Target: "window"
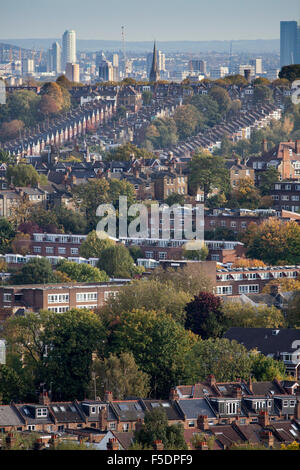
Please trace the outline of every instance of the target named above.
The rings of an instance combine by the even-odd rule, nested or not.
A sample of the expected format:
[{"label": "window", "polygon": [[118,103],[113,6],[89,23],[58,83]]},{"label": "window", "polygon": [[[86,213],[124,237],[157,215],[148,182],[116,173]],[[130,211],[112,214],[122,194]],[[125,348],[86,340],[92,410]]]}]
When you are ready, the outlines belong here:
[{"label": "window", "polygon": [[230,403],[226,403],[226,414],[237,414],[238,410],[238,403],[236,402],[228,402]]},{"label": "window", "polygon": [[33,249],[34,253],[40,253],[41,251],[41,247],[37,246],[34,246]]},{"label": "window", "polygon": [[62,247],[59,247],[58,249],[58,253],[61,254],[66,254],[66,248]]},{"label": "window", "polygon": [[194,427],[195,425],[194,421],[189,421],[188,424],[189,427]]},{"label": "window", "polygon": [[106,301],[110,298],[116,298],[116,297],[118,293],[118,291],[107,291],[105,292],[104,293],[104,300]]},{"label": "window", "polygon": [[109,427],[111,430],[115,430],[116,428],[116,423],[112,422],[114,423],[110,423],[109,426]]},{"label": "window", "polygon": [[159,252],[159,259],[167,259],[167,253],[165,252]]},{"label": "window", "polygon": [[51,303],[57,304],[55,303],[69,303],[69,294],[51,294],[49,295],[48,296],[48,301],[49,305]]},{"label": "window", "polygon": [[5,303],[10,303],[12,300],[12,294],[5,293],[3,296],[3,299]]},{"label": "window", "polygon": [[37,411],[37,417],[47,417],[47,409],[45,408],[38,408]]},{"label": "window", "polygon": [[71,254],[75,255],[79,253],[79,252],[78,248],[71,248]]},{"label": "window", "polygon": [[258,293],[259,291],[259,285],[239,285],[239,294],[245,294],[254,293]]},{"label": "window", "polygon": [[32,431],[36,430],[35,429],[35,425],[28,425],[27,428],[27,430]]},{"label": "window", "polygon": [[153,258],[153,252],[146,251],[145,254],[146,258],[148,259]]},{"label": "window", "polygon": [[231,295],[232,293],[232,286],[217,286],[216,291],[217,295]]},{"label": "window", "polygon": [[98,297],[97,292],[88,292],[86,293],[77,293],[76,296],[76,301],[78,302],[82,302],[97,301]]},{"label": "window", "polygon": [[130,424],[126,423],[124,424],[123,425],[123,432],[128,432],[129,430],[129,425]]},{"label": "window", "polygon": [[53,254],[54,252],[54,248],[52,247],[46,247],[46,253],[49,254]]},{"label": "window", "polygon": [[91,407],[91,413],[95,414],[96,412],[96,407]]}]

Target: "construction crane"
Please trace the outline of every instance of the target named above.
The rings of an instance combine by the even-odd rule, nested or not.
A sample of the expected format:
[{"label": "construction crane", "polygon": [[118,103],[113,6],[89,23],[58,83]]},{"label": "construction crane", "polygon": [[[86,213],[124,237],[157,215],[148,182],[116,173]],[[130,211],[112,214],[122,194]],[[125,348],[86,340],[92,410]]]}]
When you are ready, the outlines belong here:
[{"label": "construction crane", "polygon": [[230,50],[229,65],[229,74],[231,75],[233,74],[232,65],[232,46],[233,44],[231,40],[230,46]]},{"label": "construction crane", "polygon": [[40,52],[38,62],[38,64],[39,66],[42,60],[42,58],[43,48]]}]

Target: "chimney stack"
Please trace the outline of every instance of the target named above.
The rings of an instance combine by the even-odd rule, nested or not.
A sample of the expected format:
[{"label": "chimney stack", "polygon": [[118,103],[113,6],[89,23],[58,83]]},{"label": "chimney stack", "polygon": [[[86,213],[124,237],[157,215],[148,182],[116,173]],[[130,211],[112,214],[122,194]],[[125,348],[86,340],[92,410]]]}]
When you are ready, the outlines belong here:
[{"label": "chimney stack", "polygon": [[206,441],[202,441],[204,442],[199,442],[197,445],[197,450],[202,450],[200,451],[208,450],[208,445]]},{"label": "chimney stack", "polygon": [[261,439],[263,443],[267,444],[268,447],[273,447],[274,445],[274,437],[271,431],[262,431],[260,434]]},{"label": "chimney stack", "polygon": [[199,415],[197,419],[197,426],[199,430],[201,430],[205,431],[209,429],[208,418],[208,416],[206,415]]},{"label": "chimney stack", "polygon": [[45,406],[50,404],[50,399],[47,392],[45,391],[44,391],[40,393],[39,398],[39,404],[41,405],[45,405]]},{"label": "chimney stack", "polygon": [[216,381],[215,376],[211,374],[212,375],[209,375],[207,379],[207,384],[208,382],[209,386],[216,385]]},{"label": "chimney stack", "polygon": [[269,426],[270,421],[269,420],[269,416],[267,411],[261,411],[258,417],[258,423],[263,427]]},{"label": "chimney stack", "polygon": [[99,427],[101,431],[106,431],[108,427],[107,417],[108,418],[107,408],[106,406],[101,408],[99,416]]},{"label": "chimney stack", "polygon": [[111,391],[106,391],[104,397],[104,401],[107,402],[112,402],[113,400],[113,395]]},{"label": "chimney stack", "polygon": [[119,444],[116,438],[111,438],[107,443],[107,450],[118,451],[119,449]]},{"label": "chimney stack", "polygon": [[173,388],[170,390],[169,399],[171,401],[177,400],[179,399],[179,395],[176,389],[177,388]]},{"label": "chimney stack", "polygon": [[160,451],[164,450],[164,445],[162,441],[160,440],[155,440],[153,444],[153,447],[155,451]]}]

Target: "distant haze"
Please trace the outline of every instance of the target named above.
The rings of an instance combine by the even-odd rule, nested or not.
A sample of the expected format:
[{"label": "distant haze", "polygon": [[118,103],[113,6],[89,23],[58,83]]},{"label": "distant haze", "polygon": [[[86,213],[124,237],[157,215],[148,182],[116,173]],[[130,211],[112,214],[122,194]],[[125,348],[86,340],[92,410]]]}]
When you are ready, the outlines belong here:
[{"label": "distant haze", "polygon": [[[165,52],[175,53],[176,52],[199,53],[213,52],[225,53],[230,51],[230,41],[170,41],[164,42],[158,41],[158,47]],[[243,52],[254,53],[258,53],[279,52],[279,39],[271,40],[251,40],[233,41],[232,46],[233,53]],[[101,50],[112,51],[122,50],[122,45],[121,41],[87,40],[77,40],[77,50],[85,52],[89,52]],[[11,44],[26,49],[45,50],[49,48],[54,41],[61,42],[60,38],[54,38],[52,39],[0,39],[0,43]],[[153,42],[127,42],[126,49],[133,52],[140,52],[151,51],[153,48]]]}]

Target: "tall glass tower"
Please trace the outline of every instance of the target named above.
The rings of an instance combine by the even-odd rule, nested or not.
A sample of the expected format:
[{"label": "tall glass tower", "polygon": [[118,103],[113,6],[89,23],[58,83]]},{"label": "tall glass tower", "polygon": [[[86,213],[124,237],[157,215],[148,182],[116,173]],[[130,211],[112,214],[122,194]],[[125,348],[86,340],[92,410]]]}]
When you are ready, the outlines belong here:
[{"label": "tall glass tower", "polygon": [[281,21],[280,24],[280,63],[281,67],[293,64],[295,64],[298,57],[297,50],[297,21]]}]

